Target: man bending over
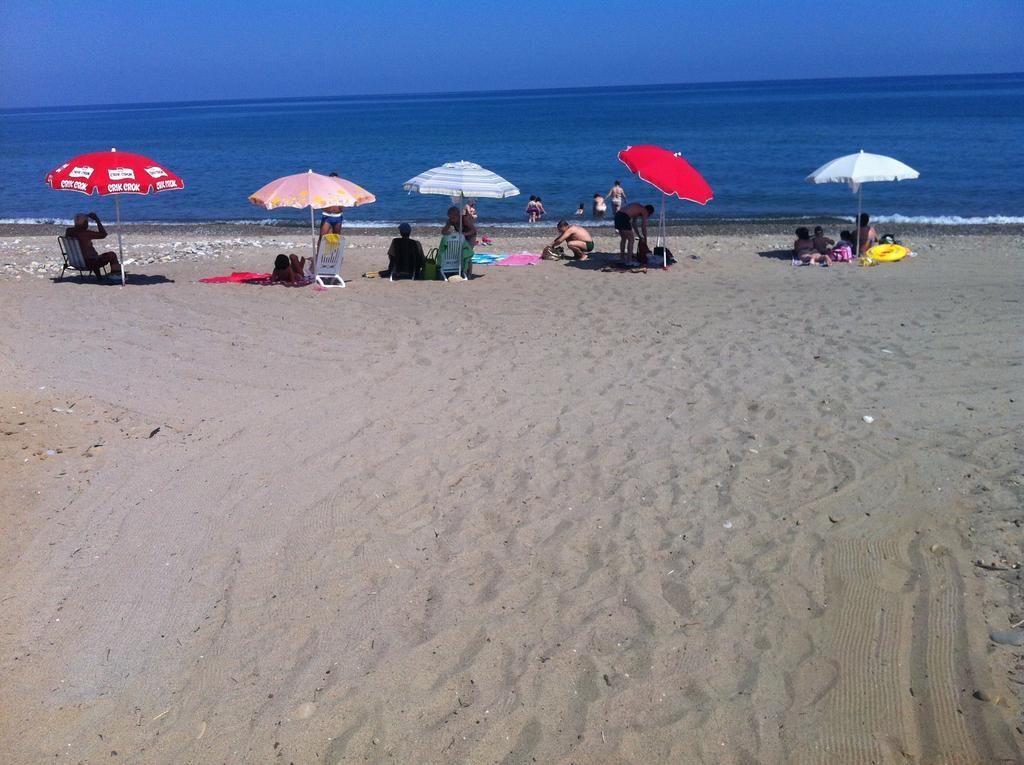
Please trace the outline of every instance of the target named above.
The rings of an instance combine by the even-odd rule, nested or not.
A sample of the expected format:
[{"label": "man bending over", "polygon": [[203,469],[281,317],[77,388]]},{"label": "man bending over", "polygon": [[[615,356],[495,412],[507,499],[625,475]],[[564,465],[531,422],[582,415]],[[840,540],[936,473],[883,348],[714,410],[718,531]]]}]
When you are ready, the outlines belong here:
[{"label": "man bending over", "polygon": [[[638,203],[630,203],[615,213],[614,220],[614,226],[620,237],[620,258],[625,261],[628,247],[628,256],[632,261],[635,235],[639,234],[643,239],[647,239],[647,220],[654,213],[655,209],[651,204],[643,206]],[[639,221],[639,230],[635,232],[634,230]]]}]

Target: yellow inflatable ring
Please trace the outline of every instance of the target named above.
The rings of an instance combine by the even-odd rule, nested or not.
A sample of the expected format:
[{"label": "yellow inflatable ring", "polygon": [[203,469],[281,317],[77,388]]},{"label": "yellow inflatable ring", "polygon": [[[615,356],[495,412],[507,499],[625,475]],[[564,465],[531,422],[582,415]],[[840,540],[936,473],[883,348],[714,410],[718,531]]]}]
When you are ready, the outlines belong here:
[{"label": "yellow inflatable ring", "polygon": [[902,246],[893,244],[881,244],[873,247],[866,251],[866,257],[879,262],[896,262],[904,258],[909,253],[908,249]]}]

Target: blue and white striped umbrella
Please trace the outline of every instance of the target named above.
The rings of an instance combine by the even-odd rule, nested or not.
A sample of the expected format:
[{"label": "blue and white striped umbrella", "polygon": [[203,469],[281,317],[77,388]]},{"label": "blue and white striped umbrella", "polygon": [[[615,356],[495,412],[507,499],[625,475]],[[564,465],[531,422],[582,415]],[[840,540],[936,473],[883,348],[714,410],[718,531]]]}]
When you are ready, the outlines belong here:
[{"label": "blue and white striped umbrella", "polygon": [[477,164],[465,161],[459,161],[431,169],[407,181],[404,185],[405,191],[426,194],[436,194],[454,197],[502,199],[520,194],[519,189],[503,178]]}]

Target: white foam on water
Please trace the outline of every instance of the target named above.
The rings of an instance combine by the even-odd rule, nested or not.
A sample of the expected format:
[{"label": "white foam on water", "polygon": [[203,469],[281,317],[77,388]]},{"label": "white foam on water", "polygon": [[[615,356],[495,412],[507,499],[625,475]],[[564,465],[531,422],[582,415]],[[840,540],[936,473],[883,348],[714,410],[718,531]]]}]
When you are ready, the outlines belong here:
[{"label": "white foam on water", "polygon": [[[917,224],[951,226],[982,225],[1015,225],[1024,224],[1024,216],[1007,216],[1001,215],[966,217],[952,215],[944,216],[909,216],[898,214],[888,215],[871,215],[871,223]],[[844,220],[854,221],[854,217],[845,217]]]}]

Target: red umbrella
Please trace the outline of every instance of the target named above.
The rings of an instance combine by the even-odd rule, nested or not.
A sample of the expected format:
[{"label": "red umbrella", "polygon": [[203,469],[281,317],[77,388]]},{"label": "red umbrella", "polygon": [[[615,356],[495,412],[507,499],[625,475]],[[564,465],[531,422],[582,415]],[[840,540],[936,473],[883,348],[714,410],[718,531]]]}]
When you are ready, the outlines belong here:
[{"label": "red umbrella", "polygon": [[74,158],[47,174],[45,182],[52,189],[74,191],[85,194],[114,195],[117,221],[119,258],[122,262],[122,285],[124,278],[119,196],[123,194],[136,194],[143,195],[185,188],[182,179],[158,163],[144,156],[112,149],[108,152],[97,152],[84,154]]},{"label": "red umbrella", "polygon": [[[618,153],[618,157],[631,171],[663,193],[659,226],[658,244],[665,245],[665,200],[670,194],[705,206],[713,197],[713,193],[708,183],[681,155],[654,145],[630,146]],[[667,254],[665,254],[665,264],[667,267]]]}]

